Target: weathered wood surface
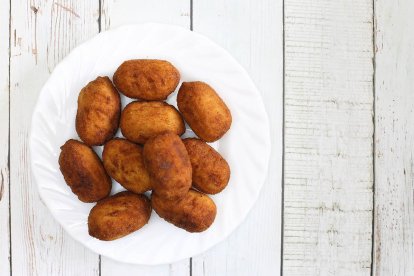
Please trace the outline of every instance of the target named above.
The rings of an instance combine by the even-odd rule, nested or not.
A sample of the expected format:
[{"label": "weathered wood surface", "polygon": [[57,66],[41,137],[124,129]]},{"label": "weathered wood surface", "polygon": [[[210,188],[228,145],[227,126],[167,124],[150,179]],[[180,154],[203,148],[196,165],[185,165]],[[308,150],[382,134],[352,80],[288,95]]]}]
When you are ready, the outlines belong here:
[{"label": "weathered wood surface", "polygon": [[71,49],[83,41],[98,33],[99,1],[29,1],[17,0],[11,2],[11,23],[10,92],[10,153],[11,224],[12,268],[13,275],[97,275],[99,271],[99,256],[91,252],[68,236],[53,218],[45,206],[40,200],[30,169],[28,141],[32,111],[40,89],[57,63],[68,54]]},{"label": "weathered wood surface", "polygon": [[10,275],[10,247],[9,206],[9,166],[8,162],[9,156],[9,39],[9,4],[10,4],[8,0],[0,0],[0,36],[2,39],[2,43],[0,43],[0,129],[1,127],[0,134],[0,275]]},{"label": "weathered wood surface", "polygon": [[390,275],[414,275],[414,158],[414,51],[414,34],[413,30],[414,22],[413,14],[414,10],[414,2],[410,0],[389,1],[381,0],[375,0],[375,18],[376,22],[375,31],[376,68],[375,81],[375,133],[375,219],[374,224],[375,228],[374,259],[373,275],[383,276]]},{"label": "weathered wood surface", "polygon": [[[414,3],[409,0],[386,1],[382,0],[340,1],[316,0],[239,1],[233,0],[158,0],[154,1],[114,0],[96,0],[90,1],[58,0],[0,1],[0,35],[3,39],[0,47],[0,198],[0,275],[61,275],[278,275],[283,260],[283,275],[370,275],[414,275],[414,230],[413,140],[414,34],[412,30]],[[285,110],[284,131],[284,231],[283,256],[280,256],[281,225],[277,218],[280,213],[282,156],[272,154],[268,179],[257,203],[246,220],[227,240],[201,255],[171,265],[153,266],[138,266],[121,264],[93,253],[71,239],[54,220],[40,199],[30,171],[28,142],[31,114],[41,87],[55,66],[71,49],[101,31],[124,24],[142,22],[156,22],[180,25],[204,34],[229,51],[247,70],[263,95],[270,120],[274,154],[280,151],[282,135],[283,101]],[[283,82],[286,94],[282,98]]]},{"label": "weathered wood surface", "polygon": [[283,269],[284,275],[369,275],[371,270],[373,167],[373,43],[372,39],[373,21],[373,12],[372,1],[285,0],[285,149],[284,172],[284,222]]}]

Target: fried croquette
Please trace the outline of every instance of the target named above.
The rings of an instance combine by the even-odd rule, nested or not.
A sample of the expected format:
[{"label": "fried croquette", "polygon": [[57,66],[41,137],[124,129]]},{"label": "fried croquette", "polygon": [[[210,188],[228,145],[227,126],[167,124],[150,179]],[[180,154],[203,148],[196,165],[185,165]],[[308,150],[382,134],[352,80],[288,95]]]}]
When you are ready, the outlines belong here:
[{"label": "fried croquette", "polygon": [[163,102],[140,102],[136,101],[127,105],[122,112],[120,126],[122,134],[129,140],[136,143],[143,144],[150,138],[168,131],[172,132],[178,135],[182,135],[185,131],[185,125],[181,116],[174,106],[168,104]]},{"label": "fried croquette", "polygon": [[109,141],[105,144],[102,157],[103,157],[103,164],[108,174],[126,189],[135,193],[143,193],[151,189],[149,175],[145,167],[143,160],[142,147],[126,140],[126,139],[115,138]]},{"label": "fried croquette", "polygon": [[121,103],[119,94],[108,77],[99,77],[91,82],[82,89],[78,97],[78,106],[76,118],[76,130],[79,136],[84,143],[90,146],[102,145],[114,136],[118,128],[121,109]]},{"label": "fried croquette", "polygon": [[109,241],[121,238],[141,228],[148,223],[152,210],[150,201],[146,196],[141,194],[139,195],[128,191],[124,191],[100,201],[92,208],[88,217],[88,223],[89,235],[100,240]]},{"label": "fried croquette", "polygon": [[177,200],[185,196],[191,186],[192,178],[192,170],[190,160],[185,147],[181,139],[174,133],[168,132],[150,139],[144,146],[144,162],[149,173],[153,190],[160,196],[166,199]]},{"label": "fried croquette", "polygon": [[222,191],[228,184],[230,176],[230,169],[228,164],[226,161],[216,150],[206,143],[198,139],[192,138],[183,139],[183,142],[186,147],[192,166],[192,179],[193,181],[192,185],[198,190],[204,193],[211,194],[216,194]]},{"label": "fried croquette", "polygon": [[60,169],[66,182],[74,194],[78,196],[79,200],[86,202],[95,202],[108,196],[111,190],[112,184],[111,180],[105,170],[101,161],[96,153],[90,147],[79,141],[69,139],[61,148],[61,152],[59,158]]},{"label": "fried croquette", "polygon": [[199,138],[207,142],[213,142],[221,138],[230,128],[232,121],[232,117],[229,109],[213,88],[203,82],[198,81],[196,82],[183,82],[178,92],[177,99],[178,108],[182,114],[185,120]]},{"label": "fried croquette", "polygon": [[216,212],[216,206],[212,199],[211,199],[206,195],[191,189],[190,189],[186,196],[180,200],[176,201],[165,200],[164,198],[155,193],[153,193],[151,198],[152,206],[159,216],[178,227],[182,228],[189,232],[202,232],[209,228],[215,220]]},{"label": "fried croquette", "polygon": [[176,88],[180,80],[180,73],[170,62],[163,60],[139,59],[125,61],[121,64],[116,71],[113,77],[114,83],[118,90],[126,96],[131,98],[151,101],[156,100],[165,100]]}]

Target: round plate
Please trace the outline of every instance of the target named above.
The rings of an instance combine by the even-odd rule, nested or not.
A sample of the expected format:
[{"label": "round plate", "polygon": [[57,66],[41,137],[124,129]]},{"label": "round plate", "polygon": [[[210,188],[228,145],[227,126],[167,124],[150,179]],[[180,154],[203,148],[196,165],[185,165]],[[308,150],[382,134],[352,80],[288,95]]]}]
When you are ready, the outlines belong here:
[{"label": "round plate", "polygon": [[[266,176],[270,154],[270,138],[268,120],[260,94],[244,69],[224,50],[203,36],[180,27],[157,24],[144,24],[125,26],[101,33],[72,51],[54,70],[41,92],[33,114],[30,141],[32,170],[42,199],[54,217],[73,238],[95,252],[122,262],[151,265],[170,263],[199,254],[223,240],[243,221],[256,200]],[[71,138],[79,139],[75,129],[75,121],[78,93],[87,83],[99,76],[112,76],[119,65],[127,59],[166,59],[177,67],[181,74],[181,81],[203,81],[211,85],[223,99],[231,110],[233,121],[231,128],[225,136],[213,145],[229,163],[231,170],[231,178],[226,190],[212,197],[217,206],[217,214],[214,224],[203,233],[189,233],[166,222],[153,212],[149,223],[139,230],[123,238],[113,241],[101,241],[88,235],[87,219],[90,209],[95,205],[80,202],[66,184],[59,169],[58,160],[61,145]],[[123,189],[120,185],[114,181],[112,194]],[[168,102],[176,106],[176,92],[168,98]],[[122,96],[122,103],[124,107],[131,99]],[[96,152],[101,155],[102,147],[95,147]],[[185,136],[194,136],[188,129]],[[121,136],[119,130],[117,136]]]}]

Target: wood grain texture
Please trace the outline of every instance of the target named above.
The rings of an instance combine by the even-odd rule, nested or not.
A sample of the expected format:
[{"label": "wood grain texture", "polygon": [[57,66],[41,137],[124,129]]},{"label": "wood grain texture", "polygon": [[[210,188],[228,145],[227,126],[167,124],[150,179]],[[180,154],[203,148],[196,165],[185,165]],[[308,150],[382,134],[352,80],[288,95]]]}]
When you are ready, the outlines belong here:
[{"label": "wood grain texture", "polygon": [[11,181],[11,205],[12,269],[14,275],[99,275],[99,263],[98,256],[71,239],[56,222],[38,196],[37,187],[31,175],[28,144],[31,116],[39,91],[56,64],[75,46],[98,32],[98,1],[51,1],[41,0],[29,1],[17,0],[11,2],[11,73],[10,77],[11,87],[10,141],[11,141],[10,171]]},{"label": "wood grain texture", "polygon": [[284,244],[283,269],[284,275],[370,275],[371,267],[372,212],[373,172],[373,80],[372,0],[341,0],[337,1],[319,0],[285,0],[285,104],[284,233]]},{"label": "wood grain texture", "polygon": [[283,43],[282,22],[283,16],[282,1],[222,0],[193,1],[193,30],[205,35],[229,51],[241,64],[248,72],[262,94],[270,122],[272,146],[272,151],[268,175],[257,202],[244,222],[222,243],[203,254],[192,259],[192,275],[278,275],[280,271],[281,209],[281,180],[282,156],[276,153],[282,153],[283,91]]},{"label": "wood grain texture", "polygon": [[190,27],[190,0],[158,0],[154,1],[134,0],[104,0],[109,2],[105,4],[107,10],[103,9],[103,13],[105,16],[105,22],[109,22],[108,26],[111,28],[126,24],[132,24],[152,22],[179,25],[183,27]]},{"label": "wood grain texture", "polygon": [[[125,24],[131,24],[151,22],[166,23],[190,28],[190,1],[176,0],[158,0],[154,1],[134,0],[103,0],[101,7],[101,24],[102,30],[119,26]],[[101,265],[101,276],[114,275],[124,275],[175,276],[190,275],[190,260],[186,259],[176,263],[168,265],[150,266],[131,265],[120,263],[102,256]]]},{"label": "wood grain texture", "polygon": [[9,42],[7,38],[9,37],[9,12],[10,12],[8,0],[0,0],[0,35],[3,39],[2,43],[0,43],[0,129],[1,127],[0,136],[0,265],[0,275],[10,275],[10,238],[9,215],[9,168],[8,164],[9,152]]},{"label": "wood grain texture", "polygon": [[375,230],[373,275],[383,276],[390,275],[414,275],[414,158],[414,92],[414,34],[413,30],[414,22],[413,14],[414,10],[414,2],[410,0],[402,0],[390,2],[383,0],[375,0],[376,41],[375,112],[376,116],[375,155],[375,207],[374,222]]},{"label": "wood grain texture", "polygon": [[118,275],[127,276],[183,276],[190,275],[190,263],[188,259],[172,264],[152,266],[126,264],[115,261],[108,258],[102,257],[101,270],[101,275],[104,276]]}]

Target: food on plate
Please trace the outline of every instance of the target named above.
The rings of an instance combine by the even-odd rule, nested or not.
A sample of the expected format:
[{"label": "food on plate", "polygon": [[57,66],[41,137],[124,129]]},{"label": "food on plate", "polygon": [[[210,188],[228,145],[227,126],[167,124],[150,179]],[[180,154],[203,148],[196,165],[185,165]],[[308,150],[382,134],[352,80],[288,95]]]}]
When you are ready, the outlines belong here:
[{"label": "food on plate", "polygon": [[200,139],[190,138],[182,140],[187,150],[192,166],[192,178],[193,182],[192,185],[198,190],[204,193],[211,194],[216,194],[222,191],[228,184],[230,176],[230,169],[228,164],[224,158],[212,147]]},{"label": "food on plate", "polygon": [[121,238],[141,228],[148,223],[152,210],[150,200],[145,195],[139,194],[139,195],[128,191],[124,191],[107,198],[100,201],[92,208],[88,217],[88,223],[89,235],[100,240],[109,241]]},{"label": "food on plate", "polygon": [[168,104],[163,102],[151,102],[135,101],[127,105],[123,110],[121,115],[120,126],[122,134],[129,140],[136,143],[143,144],[149,139],[167,131],[173,132],[178,135],[182,135],[185,131],[185,125],[181,116],[174,106]]},{"label": "food on plate", "polygon": [[105,144],[102,156],[104,167],[109,175],[119,183],[126,189],[135,193],[143,193],[151,189],[149,175],[145,167],[143,160],[143,151],[142,147],[131,142],[125,139],[116,138],[109,141]]},{"label": "food on plate", "polygon": [[[216,141],[226,134],[232,123],[232,116],[228,107],[212,87],[201,81],[183,82],[177,94],[177,103],[178,109],[164,101],[177,87],[180,82],[180,72],[169,62],[164,60],[148,59],[135,59],[123,62],[113,75],[113,84],[108,77],[98,77],[86,85],[79,93],[76,120],[76,131],[83,142],[71,139],[62,146],[59,158],[59,165],[65,181],[75,195],[83,202],[97,202],[88,215],[88,227],[89,235],[103,241],[112,241],[123,237],[141,228],[149,222],[152,208],[166,221],[189,232],[202,232],[209,228],[215,220],[217,209],[213,200],[207,194],[219,194],[228,184],[231,174],[229,164],[216,150],[207,143]],[[112,177],[127,190],[110,196],[112,185]],[[186,131],[185,120],[199,138],[180,138]],[[128,104],[122,110],[120,93],[130,98],[139,99]],[[91,147],[103,145],[102,161]],[[119,126],[124,138],[114,138]],[[151,201],[144,193],[152,190]]]},{"label": "food on plate", "polygon": [[180,80],[180,72],[169,62],[164,60],[146,59],[137,59],[133,60],[127,60],[120,65],[113,76],[114,83],[118,90],[126,96],[132,98],[146,100],[150,101],[155,100],[165,100],[176,88]]},{"label": "food on plate", "polygon": [[207,142],[212,142],[221,138],[230,128],[232,121],[232,117],[229,109],[213,88],[203,82],[198,81],[194,82],[183,82],[178,92],[177,99],[178,108],[182,114],[185,120],[196,134],[203,140]]},{"label": "food on plate", "polygon": [[185,147],[181,139],[176,134],[169,132],[165,133],[150,139],[144,146],[144,161],[150,176],[153,190],[161,197],[171,200],[177,200],[184,197],[187,193],[191,186],[192,178],[192,170],[190,160]]},{"label": "food on plate", "polygon": [[89,83],[80,91],[78,98],[78,108],[76,118],[76,130],[79,136],[84,143],[90,146],[102,145],[114,136],[118,128],[121,109],[121,103],[119,94],[108,77],[99,77]]},{"label": "food on plate", "polygon": [[209,228],[214,221],[216,214],[216,206],[212,199],[206,195],[192,189],[180,200],[176,201],[166,200],[161,196],[156,193],[153,193],[151,198],[152,206],[159,216],[178,227],[182,228],[189,232],[202,232]]},{"label": "food on plate", "polygon": [[61,152],[59,158],[59,163],[60,169],[66,182],[74,194],[78,196],[79,200],[86,202],[95,202],[108,196],[111,190],[112,184],[111,180],[105,170],[101,161],[98,156],[90,147],[79,141],[69,139],[61,148]]}]

